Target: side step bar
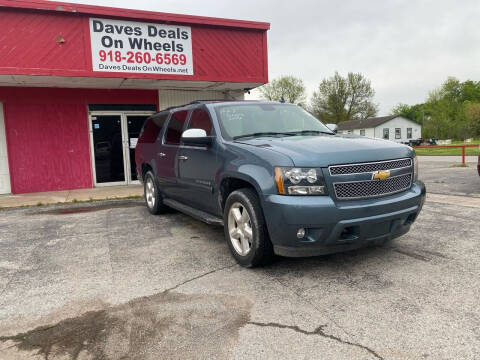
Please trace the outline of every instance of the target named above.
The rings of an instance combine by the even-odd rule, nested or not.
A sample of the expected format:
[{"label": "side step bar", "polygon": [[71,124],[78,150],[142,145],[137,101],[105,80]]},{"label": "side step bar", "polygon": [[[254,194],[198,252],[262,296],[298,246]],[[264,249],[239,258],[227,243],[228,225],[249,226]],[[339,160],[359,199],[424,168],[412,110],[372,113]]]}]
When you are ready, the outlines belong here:
[{"label": "side step bar", "polygon": [[163,199],[163,203],[168,206],[179,211],[197,219],[211,225],[223,226],[223,219],[194,208],[171,199]]}]

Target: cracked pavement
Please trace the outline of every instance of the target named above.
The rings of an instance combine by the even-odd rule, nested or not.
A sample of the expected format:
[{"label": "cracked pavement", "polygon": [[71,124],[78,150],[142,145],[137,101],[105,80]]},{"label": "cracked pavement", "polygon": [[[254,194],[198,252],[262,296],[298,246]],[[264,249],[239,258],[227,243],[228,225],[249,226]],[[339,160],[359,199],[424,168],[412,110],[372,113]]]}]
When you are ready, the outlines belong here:
[{"label": "cracked pavement", "polygon": [[463,206],[460,196],[455,196],[456,201],[429,200],[410,233],[385,246],[314,258],[291,259],[281,258],[270,266],[253,270],[240,267],[231,259],[221,228],[209,226],[176,212],[157,217],[149,215],[139,200],[11,210],[0,212],[0,359],[210,359],[313,359],[477,359],[480,355],[480,245],[479,207]]}]

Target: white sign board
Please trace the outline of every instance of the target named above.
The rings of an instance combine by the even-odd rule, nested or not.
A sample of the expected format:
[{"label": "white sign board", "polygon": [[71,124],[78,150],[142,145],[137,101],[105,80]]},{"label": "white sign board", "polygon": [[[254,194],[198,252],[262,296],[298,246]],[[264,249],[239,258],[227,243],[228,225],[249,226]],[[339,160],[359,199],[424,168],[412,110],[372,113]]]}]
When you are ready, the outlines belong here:
[{"label": "white sign board", "polygon": [[192,39],[190,27],[106,19],[90,18],[90,31],[92,58],[93,71],[139,73],[147,73],[177,75],[193,75]]}]

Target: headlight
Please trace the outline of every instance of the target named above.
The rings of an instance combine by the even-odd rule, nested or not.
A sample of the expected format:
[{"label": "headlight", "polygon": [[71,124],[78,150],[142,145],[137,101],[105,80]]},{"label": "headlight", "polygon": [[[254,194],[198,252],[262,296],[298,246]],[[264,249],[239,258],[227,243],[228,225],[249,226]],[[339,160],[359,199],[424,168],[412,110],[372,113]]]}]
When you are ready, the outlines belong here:
[{"label": "headlight", "polygon": [[279,194],[288,195],[326,195],[328,194],[322,173],[321,168],[310,168],[278,167],[275,170],[275,180]]},{"label": "headlight", "polygon": [[418,157],[415,156],[413,159],[414,169],[414,181],[418,180],[418,171],[419,173],[418,166]]}]

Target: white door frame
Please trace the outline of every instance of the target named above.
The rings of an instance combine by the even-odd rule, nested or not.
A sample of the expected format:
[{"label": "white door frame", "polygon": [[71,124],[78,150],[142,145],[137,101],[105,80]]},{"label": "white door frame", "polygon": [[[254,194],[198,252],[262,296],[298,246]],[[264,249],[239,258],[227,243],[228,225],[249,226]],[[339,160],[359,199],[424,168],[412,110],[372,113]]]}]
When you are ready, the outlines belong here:
[{"label": "white door frame", "polygon": [[[137,180],[131,180],[131,168],[130,153],[127,118],[129,116],[149,116],[155,113],[152,111],[90,111],[88,116],[89,120],[90,145],[91,157],[91,163],[93,179],[93,183],[95,187],[100,187],[122,185],[137,184],[141,183]],[[121,122],[122,142],[123,160],[125,180],[124,181],[104,183],[97,183],[96,178],[95,157],[92,122],[94,116],[110,116],[120,116]]]},{"label": "white door frame", "polygon": [[0,194],[7,194],[11,192],[11,187],[9,169],[9,165],[7,149],[6,138],[6,129],[5,125],[3,108],[3,104],[4,103],[0,102],[0,186]]}]

